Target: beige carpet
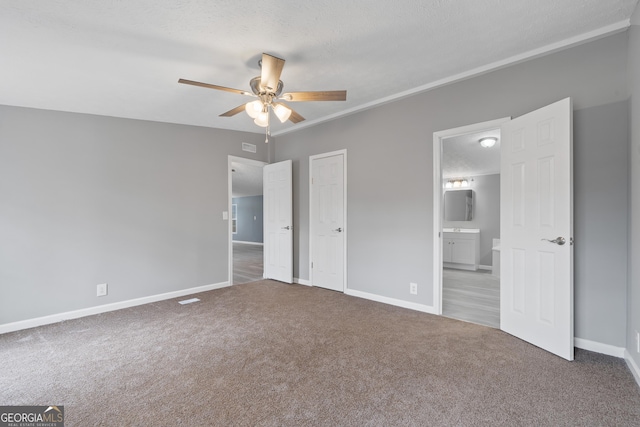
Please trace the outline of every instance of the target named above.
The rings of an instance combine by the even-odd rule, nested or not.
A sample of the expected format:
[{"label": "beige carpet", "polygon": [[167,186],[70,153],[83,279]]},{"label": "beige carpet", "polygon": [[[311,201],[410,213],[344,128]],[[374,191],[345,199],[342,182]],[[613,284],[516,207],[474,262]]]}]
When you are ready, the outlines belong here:
[{"label": "beige carpet", "polygon": [[171,300],[8,334],[0,335],[0,405],[64,405],[68,426],[316,426],[469,426],[522,425],[623,426],[640,425],[640,391],[623,360],[578,350],[575,362],[567,362],[495,329],[381,304],[315,288],[264,281],[198,294],[201,302],[183,306]]}]

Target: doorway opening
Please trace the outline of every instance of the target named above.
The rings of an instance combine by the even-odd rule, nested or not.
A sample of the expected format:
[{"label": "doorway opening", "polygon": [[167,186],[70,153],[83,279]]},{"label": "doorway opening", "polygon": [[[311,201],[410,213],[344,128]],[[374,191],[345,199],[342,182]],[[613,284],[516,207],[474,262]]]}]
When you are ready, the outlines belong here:
[{"label": "doorway opening", "polygon": [[[434,268],[435,300],[439,314],[446,316],[495,328],[500,328],[500,280],[499,276],[500,224],[500,124],[510,119],[501,119],[434,133],[434,169],[436,173],[434,181],[434,235],[438,236],[434,250],[440,260]],[[479,142],[486,138],[495,138],[494,144],[487,148]]]},{"label": "doorway opening", "polygon": [[442,315],[443,209],[442,147],[444,139],[501,127],[500,171],[500,329],[505,332],[568,360],[574,360],[573,237],[572,99],[565,98],[513,119],[507,118],[434,133],[434,186],[433,190],[434,216],[434,312]]},{"label": "doorway opening", "polygon": [[230,284],[237,284],[248,283],[263,279],[264,269],[263,192],[263,168],[265,163],[257,161],[229,156],[229,224]]}]

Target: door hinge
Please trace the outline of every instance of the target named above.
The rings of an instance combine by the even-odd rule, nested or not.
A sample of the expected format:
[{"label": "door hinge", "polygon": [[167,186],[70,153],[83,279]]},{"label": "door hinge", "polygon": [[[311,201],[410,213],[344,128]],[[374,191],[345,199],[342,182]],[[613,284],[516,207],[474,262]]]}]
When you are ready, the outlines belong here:
[{"label": "door hinge", "polygon": [[311,268],[315,267],[314,266],[314,264],[312,261],[311,263]]}]

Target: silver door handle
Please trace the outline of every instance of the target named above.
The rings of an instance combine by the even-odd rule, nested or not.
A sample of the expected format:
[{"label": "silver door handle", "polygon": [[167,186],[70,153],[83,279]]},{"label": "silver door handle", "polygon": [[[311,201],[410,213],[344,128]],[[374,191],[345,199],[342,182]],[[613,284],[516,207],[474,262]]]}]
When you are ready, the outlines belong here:
[{"label": "silver door handle", "polygon": [[287,227],[282,227],[282,229],[288,230],[292,229],[292,226],[285,226]]},{"label": "silver door handle", "polygon": [[342,232],[342,228],[340,227],[334,230],[332,231],[338,232]]},{"label": "silver door handle", "polygon": [[551,240],[542,238],[541,241],[546,241],[557,244],[558,245],[563,245],[567,242],[566,241],[563,237],[556,237],[558,238]]}]

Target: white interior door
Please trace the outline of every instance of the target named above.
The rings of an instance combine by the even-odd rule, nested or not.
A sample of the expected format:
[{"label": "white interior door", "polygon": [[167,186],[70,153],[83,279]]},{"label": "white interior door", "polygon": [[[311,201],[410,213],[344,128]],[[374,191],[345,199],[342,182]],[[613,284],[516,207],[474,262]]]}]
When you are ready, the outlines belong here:
[{"label": "white interior door", "polygon": [[500,317],[502,330],[566,359],[573,360],[574,354],[573,292],[572,157],[572,100],[568,98],[515,119],[502,125],[501,134],[501,300]]},{"label": "white interior door", "polygon": [[292,242],[293,230],[292,207],[292,163],[290,159],[282,162],[266,165],[263,169],[263,183],[264,189],[263,193],[264,213],[264,277],[292,284],[293,274],[293,253]]},{"label": "white interior door", "polygon": [[311,285],[343,292],[345,283],[345,239],[346,241],[344,174],[345,164],[344,160],[345,153],[331,155],[314,156],[310,159],[311,183],[311,207],[310,211],[311,221]]}]

